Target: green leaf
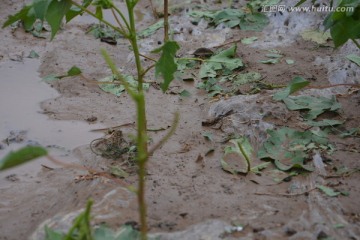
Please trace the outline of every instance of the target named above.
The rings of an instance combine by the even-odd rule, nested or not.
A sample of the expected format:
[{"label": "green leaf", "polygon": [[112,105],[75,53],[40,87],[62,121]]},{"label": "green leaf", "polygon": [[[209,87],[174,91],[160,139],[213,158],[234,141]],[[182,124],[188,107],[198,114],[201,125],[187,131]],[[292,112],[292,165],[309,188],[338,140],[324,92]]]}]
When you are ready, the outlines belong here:
[{"label": "green leaf", "polygon": [[12,24],[20,20],[25,21],[27,18],[28,12],[29,14],[30,9],[32,9],[32,5],[28,5],[24,7],[18,12],[14,15],[9,15],[7,20],[6,20],[2,26],[2,28],[4,28],[11,25]]},{"label": "green leaf", "polygon": [[341,107],[340,103],[338,103],[335,96],[332,96],[329,100],[329,98],[322,97],[302,96],[291,96],[286,98],[282,99],[289,110],[309,110],[309,111],[306,116],[305,114],[305,119],[309,120],[313,120],[315,119],[321,114],[327,111],[331,111],[334,112],[338,111]]},{"label": "green leaf", "polygon": [[258,40],[258,37],[251,37],[247,38],[243,38],[241,41],[242,44],[248,45],[253,43]]},{"label": "green leaf", "polygon": [[213,56],[207,60],[202,65],[199,74],[200,78],[212,77],[216,77],[217,75],[217,71],[222,70],[224,71],[225,69],[231,71],[243,67],[244,65],[241,59],[239,58],[234,58],[234,57],[236,53],[237,46],[235,45]]},{"label": "green leaf", "polygon": [[0,160],[0,170],[8,169],[35,159],[47,155],[47,150],[42,147],[36,146],[28,146],[20,149],[14,152],[11,152],[4,157],[4,158]]},{"label": "green leaf", "polygon": [[305,163],[305,160],[309,159],[309,153],[312,150],[324,145],[328,143],[328,140],[324,137],[319,136],[314,133],[310,131],[303,132],[297,131],[293,129],[287,128],[282,128],[278,130],[268,130],[269,138],[264,142],[263,146],[259,149],[258,154],[259,159],[272,159],[277,168],[283,171],[287,171],[294,168],[297,169],[303,169],[309,171],[313,171],[313,167],[309,163]]},{"label": "green leaf", "polygon": [[140,38],[145,38],[154,34],[158,29],[162,28],[164,24],[164,20],[162,19],[160,20],[154,24],[141,31],[137,33],[137,36]]},{"label": "green leaf", "polygon": [[66,14],[70,9],[72,2],[71,0],[62,0],[60,1],[56,0],[52,0],[48,7],[48,9],[45,16],[46,21],[48,22],[51,27],[51,38],[52,40],[55,36],[61,25],[63,19]]},{"label": "green leaf", "polygon": [[28,56],[28,58],[39,58],[40,57],[38,53],[37,53],[33,50],[31,50]]},{"label": "green leaf", "polygon": [[310,82],[305,79],[301,77],[297,76],[298,77],[294,77],[285,89],[276,93],[273,97],[274,100],[279,101],[284,99],[290,95],[291,94],[307,86]]},{"label": "green leaf", "polygon": [[246,31],[261,31],[269,24],[269,20],[267,16],[261,13],[255,13],[253,14],[246,14],[245,17],[240,20],[240,29]]},{"label": "green leaf", "polygon": [[97,8],[104,9],[108,9],[112,8],[113,4],[114,5],[112,1],[113,0],[95,0],[93,3],[93,5],[97,7]]},{"label": "green leaf", "polygon": [[254,153],[254,151],[250,143],[247,138],[243,137],[240,138],[231,140],[229,141],[235,146],[228,146],[223,150],[225,151],[224,155],[221,160],[221,165],[224,171],[225,171],[229,172],[233,174],[242,173],[247,173],[252,170],[251,169],[251,159]]},{"label": "green leaf", "polygon": [[321,185],[317,185],[319,186],[315,186],[323,192],[328,196],[331,197],[335,197],[341,194],[340,192],[336,192],[331,188]]},{"label": "green leaf", "polygon": [[175,61],[176,52],[180,49],[180,47],[176,41],[167,41],[163,46],[153,51],[155,53],[163,52],[162,53],[160,59],[156,62],[155,67],[155,73],[156,77],[162,76],[161,77],[163,78],[164,82],[159,85],[164,93],[168,88],[171,82],[174,78],[174,74],[177,70],[177,64]]},{"label": "green leaf", "polygon": [[83,13],[81,9],[75,6],[71,6],[71,7],[68,12],[67,12],[65,16],[66,20],[67,23],[71,21],[74,18],[79,15]]},{"label": "green leaf", "polygon": [[360,56],[354,54],[350,54],[346,56],[347,59],[353,62],[359,66],[360,66]]},{"label": "green leaf", "polygon": [[75,76],[80,74],[83,72],[76,66],[71,67],[68,71],[67,74],[68,77],[73,76]]},{"label": "green leaf", "polygon": [[334,42],[336,48],[346,43],[350,39],[356,40],[360,38],[360,20],[359,22],[360,14],[360,5],[359,1],[348,0],[340,1],[338,7],[345,7],[350,6],[354,8],[354,12],[333,12],[329,14],[326,18],[323,23],[326,29],[330,28],[330,32]]},{"label": "green leaf", "polygon": [[45,18],[45,15],[47,11],[49,4],[52,0],[33,0],[33,7],[35,14],[36,18],[40,19],[42,22]]}]

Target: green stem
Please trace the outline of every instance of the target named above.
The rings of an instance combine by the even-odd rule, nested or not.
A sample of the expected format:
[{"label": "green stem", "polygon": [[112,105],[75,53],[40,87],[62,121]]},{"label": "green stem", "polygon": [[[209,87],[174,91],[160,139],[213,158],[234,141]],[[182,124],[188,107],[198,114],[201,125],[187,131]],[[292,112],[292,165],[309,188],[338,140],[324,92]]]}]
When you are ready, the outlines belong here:
[{"label": "green stem", "polygon": [[119,15],[125,24],[128,30],[130,31],[130,26],[128,22],[122,12],[114,5],[113,4],[113,9],[115,9],[115,10]]},{"label": "green stem", "polygon": [[168,13],[168,0],[164,0],[164,43],[166,43],[169,39],[169,30]]},{"label": "green stem", "polygon": [[137,158],[139,170],[138,177],[139,175],[138,184],[138,192],[137,190],[140,219],[141,240],[147,240],[147,210],[145,198],[145,190],[146,164],[148,159],[147,132],[146,109],[144,92],[143,91],[143,70],[141,62],[139,48],[138,48],[136,32],[134,10],[135,5],[139,1],[133,0],[126,0],[128,10],[130,29],[130,34],[129,39],[131,43],[133,49],[137,71],[138,90],[138,94],[136,98],[137,116],[137,147],[138,153]]},{"label": "green stem", "polygon": [[83,11],[95,18],[99,20],[101,22],[108,26],[122,35],[126,38],[128,38],[128,34],[120,29],[109,22],[103,19],[98,18],[95,14],[90,11],[82,6],[82,5],[77,3],[73,1],[72,0],[72,4],[79,8]]}]

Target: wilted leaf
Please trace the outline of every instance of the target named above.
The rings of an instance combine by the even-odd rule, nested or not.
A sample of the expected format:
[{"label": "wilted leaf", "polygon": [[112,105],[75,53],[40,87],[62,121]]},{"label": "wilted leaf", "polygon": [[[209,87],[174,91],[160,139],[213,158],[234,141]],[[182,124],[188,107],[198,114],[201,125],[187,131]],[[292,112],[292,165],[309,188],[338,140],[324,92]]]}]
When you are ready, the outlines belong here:
[{"label": "wilted leaf", "polygon": [[41,57],[37,54],[39,53],[37,53],[33,50],[31,50],[28,56],[28,58],[38,58]]},{"label": "wilted leaf", "polygon": [[213,56],[207,60],[202,65],[199,74],[200,78],[212,77],[216,77],[217,75],[217,71],[221,70],[225,71],[226,70],[232,71],[236,69],[240,68],[244,66],[242,60],[239,58],[234,58],[236,52],[237,46],[235,45]]},{"label": "wilted leaf", "polygon": [[330,33],[329,31],[325,32],[325,33],[314,30],[309,30],[302,32],[301,35],[304,40],[311,41],[315,42],[319,44],[325,44],[329,38],[330,40],[331,38]]},{"label": "wilted leaf", "polygon": [[184,91],[181,91],[179,95],[181,96],[179,97],[190,97],[191,95],[192,94],[188,91],[186,90],[182,90]]},{"label": "wilted leaf", "polygon": [[139,231],[138,231],[134,229],[129,225],[123,225],[119,230],[115,231],[103,225],[100,225],[102,226],[96,228],[94,232],[94,240],[135,240],[139,239],[140,235]]},{"label": "wilted leaf", "polygon": [[306,121],[305,123],[310,126],[317,127],[324,127],[340,125],[344,123],[343,121],[335,120],[323,119],[325,120],[317,121]]},{"label": "wilted leaf", "polygon": [[249,73],[239,74],[238,74],[233,82],[236,85],[241,85],[253,82],[259,81],[261,78],[262,77],[260,73],[256,72],[247,72]]},{"label": "wilted leaf", "polygon": [[346,58],[353,62],[359,66],[360,66],[360,56],[354,54],[350,54],[346,56]]},{"label": "wilted leaf", "polygon": [[46,82],[50,82],[55,81],[61,79],[55,74],[51,74],[49,75],[48,75],[42,78],[42,80]]},{"label": "wilted leaf", "polygon": [[110,173],[115,176],[121,178],[127,178],[129,175],[129,173],[128,173],[120,167],[116,166],[111,166],[110,169]]},{"label": "wilted leaf", "polygon": [[[101,89],[106,92],[119,96],[125,91],[125,88],[117,78],[115,75],[114,75],[103,78],[97,82],[99,82],[98,84]],[[128,75],[123,75],[124,79],[129,85],[130,89],[136,92],[137,91],[138,83],[132,76]],[[143,83],[143,89],[145,90],[149,89],[149,83]],[[100,82],[105,82],[103,83]]]},{"label": "wilted leaf", "polygon": [[360,133],[360,128],[351,128],[351,129],[345,132],[344,132],[341,134],[339,135],[343,138],[353,136],[359,135]]},{"label": "wilted leaf", "polygon": [[251,159],[253,156],[253,149],[250,143],[247,138],[243,137],[240,138],[231,140],[229,141],[235,146],[227,146],[224,150],[225,152],[223,158],[221,159],[221,163],[223,170],[234,174],[239,173],[247,173],[252,170],[251,169]]},{"label": "wilted leaf", "polygon": [[266,64],[275,64],[279,62],[279,59],[269,59],[267,60],[262,60],[259,62]]},{"label": "wilted leaf", "polygon": [[161,52],[162,53],[160,59],[156,62],[155,69],[155,73],[156,77],[162,76],[164,80],[164,82],[160,84],[162,91],[165,92],[168,88],[171,82],[174,78],[174,74],[177,70],[177,64],[175,61],[175,57],[176,53],[180,48],[180,47],[177,42],[173,41],[167,41],[163,46],[153,51],[155,53],[157,53]]},{"label": "wilted leaf", "polygon": [[291,65],[295,63],[295,61],[291,59],[287,59],[285,60],[288,65]]},{"label": "wilted leaf", "polygon": [[80,74],[83,72],[76,66],[71,67],[68,71],[67,74],[68,77],[73,76],[75,76]]},{"label": "wilted leaf", "polygon": [[285,171],[289,170],[293,168],[298,168],[303,169],[309,171],[313,171],[313,167],[305,162],[305,160],[309,159],[309,151],[324,145],[328,143],[327,139],[312,132],[311,131],[301,132],[288,128],[282,128],[278,130],[268,130],[268,133],[270,136],[264,143],[258,152],[258,157],[262,159],[270,159],[274,160],[274,162],[278,169]]},{"label": "wilted leaf", "polygon": [[3,169],[11,168],[24,163],[35,159],[43,156],[47,155],[47,150],[42,147],[36,146],[28,146],[20,149],[16,151],[10,153],[0,160],[0,170],[5,170]]},{"label": "wilted leaf", "polygon": [[246,14],[240,21],[240,29],[246,31],[261,31],[269,24],[269,20],[267,16],[261,13],[256,13],[252,14]]},{"label": "wilted leaf", "polygon": [[257,173],[261,173],[261,171],[268,167],[271,163],[270,162],[267,162],[263,163],[251,168],[251,172]]},{"label": "wilted leaf", "polygon": [[243,38],[241,41],[242,44],[248,45],[253,43],[258,40],[258,37],[251,37],[247,38]]},{"label": "wilted leaf", "polygon": [[341,107],[340,103],[338,103],[335,96],[332,96],[329,100],[329,98],[322,97],[302,96],[292,96],[288,97],[283,99],[283,100],[289,110],[309,110],[309,112],[305,115],[305,119],[310,120],[316,119],[319,115],[327,111],[331,111],[335,112],[341,108]]},{"label": "wilted leaf", "polygon": [[319,186],[315,186],[323,192],[328,196],[331,197],[335,197],[339,195],[340,194],[341,194],[340,192],[336,192],[331,188],[321,185],[317,185]]},{"label": "wilted leaf", "polygon": [[273,99],[278,101],[281,100],[285,99],[287,97],[291,94],[307,86],[310,82],[303,78],[297,76],[296,78],[295,76],[285,89],[276,93],[273,97]]},{"label": "wilted leaf", "polygon": [[159,29],[163,27],[164,21],[162,18],[161,20],[160,20],[154,24],[141,31],[137,33],[137,36],[140,38],[145,38],[152,35],[153,34]]},{"label": "wilted leaf", "polygon": [[212,133],[208,132],[204,132],[203,134],[202,132],[202,135],[205,139],[209,141],[213,141],[213,138]]}]

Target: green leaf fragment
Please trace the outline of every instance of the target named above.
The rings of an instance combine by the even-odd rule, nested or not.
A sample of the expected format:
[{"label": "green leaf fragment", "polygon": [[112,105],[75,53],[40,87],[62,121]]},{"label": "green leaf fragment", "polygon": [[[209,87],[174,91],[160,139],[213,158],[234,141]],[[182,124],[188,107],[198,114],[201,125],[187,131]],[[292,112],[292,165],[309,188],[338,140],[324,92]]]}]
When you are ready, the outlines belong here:
[{"label": "green leaf fragment", "polygon": [[359,66],[360,66],[360,56],[354,54],[350,54],[346,56],[347,59],[353,62]]},{"label": "green leaf fragment", "polygon": [[140,38],[145,38],[152,35],[158,30],[163,27],[164,21],[162,18],[161,20],[160,20],[154,24],[141,31],[137,33],[137,36]]},{"label": "green leaf fragment", "polygon": [[336,192],[331,188],[321,185],[317,185],[319,186],[315,186],[328,196],[331,197],[335,197],[341,194],[340,192]]},{"label": "green leaf fragment", "polygon": [[276,93],[273,97],[274,100],[279,101],[284,99],[290,95],[291,94],[307,86],[310,82],[305,79],[301,77],[297,76],[298,77],[294,77],[285,89]]},{"label": "green leaf fragment", "polygon": [[40,57],[38,53],[33,50],[31,50],[28,56],[28,58],[39,58]]},{"label": "green leaf fragment", "polygon": [[182,90],[179,95],[182,97],[190,97],[191,95],[191,93],[190,92],[186,90]]},{"label": "green leaf fragment", "polygon": [[351,128],[351,129],[345,132],[344,132],[341,134],[339,135],[343,138],[353,136],[359,135],[360,133],[360,128]]},{"label": "green leaf fragment", "polygon": [[279,62],[279,59],[269,59],[267,60],[261,60],[260,62],[264,64],[275,64]]},{"label": "green leaf fragment", "polygon": [[208,132],[204,132],[203,134],[202,132],[202,135],[205,139],[209,141],[213,141],[213,137],[212,133]]},{"label": "green leaf fragment", "polygon": [[45,148],[37,146],[28,146],[20,149],[16,151],[11,152],[5,156],[5,157],[0,160],[0,170],[8,169],[35,159],[47,155],[47,151]]},{"label": "green leaf fragment", "polygon": [[251,37],[247,38],[243,38],[241,41],[242,44],[248,45],[253,43],[258,40],[258,37]]},{"label": "green leaf fragment", "polygon": [[68,71],[67,74],[68,77],[73,76],[75,76],[80,74],[83,72],[76,66],[71,67]]},{"label": "green leaf fragment", "polygon": [[163,46],[153,51],[154,53],[158,53],[161,52],[161,56],[159,60],[156,62],[155,67],[155,73],[156,77],[162,76],[161,77],[163,78],[164,82],[159,85],[164,93],[168,88],[171,82],[174,78],[174,74],[177,70],[178,66],[175,60],[176,53],[180,48],[180,47],[176,41],[167,41]]},{"label": "green leaf fragment", "polygon": [[285,60],[288,65],[291,65],[295,63],[295,61],[291,59],[287,59]]}]

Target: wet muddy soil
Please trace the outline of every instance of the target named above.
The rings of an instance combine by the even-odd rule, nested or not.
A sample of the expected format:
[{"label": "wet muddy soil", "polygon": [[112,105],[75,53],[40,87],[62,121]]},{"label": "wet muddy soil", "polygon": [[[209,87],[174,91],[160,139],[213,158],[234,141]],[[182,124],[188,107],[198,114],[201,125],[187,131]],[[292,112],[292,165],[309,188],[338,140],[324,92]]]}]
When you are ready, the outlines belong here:
[{"label": "wet muddy soil", "polygon": [[[164,95],[155,83],[154,73],[150,73],[146,79],[151,85],[146,94],[148,123],[149,131],[150,145],[155,144],[166,132],[172,122],[174,112],[180,112],[180,123],[173,137],[153,155],[148,164],[147,186],[148,218],[151,233],[161,233],[161,239],[326,239],[360,239],[359,171],[353,171],[348,175],[334,177],[334,171],[345,167],[351,170],[360,169],[359,156],[359,137],[341,138],[334,134],[329,137],[336,150],[332,155],[321,153],[322,165],[313,172],[300,174],[277,184],[272,179],[253,175],[232,175],[222,170],[220,161],[229,136],[246,135],[257,150],[267,137],[266,129],[286,126],[305,131],[309,129],[300,121],[301,113],[287,110],[283,103],[273,101],[272,96],[277,90],[262,89],[258,94],[248,95],[251,85],[242,86],[235,96],[210,97],[204,90],[195,88],[200,81],[195,70],[194,81],[175,80]],[[19,28],[0,30],[0,109],[1,115],[0,124],[0,157],[25,144],[40,144],[49,148],[52,156],[66,164],[57,165],[44,158],[11,170],[0,173],[0,240],[39,239],[44,225],[66,230],[71,220],[84,206],[89,196],[95,200],[93,224],[106,223],[112,227],[118,227],[129,221],[138,221],[135,195],[126,188],[137,183],[135,171],[128,166],[130,175],[123,180],[108,176],[111,167],[121,164],[120,160],[96,151],[103,146],[119,146],[116,131],[129,140],[135,132],[135,111],[133,102],[125,93],[117,97],[100,89],[95,81],[111,74],[100,54],[101,47],[107,49],[123,71],[128,74],[135,74],[134,60],[125,40],[119,39],[116,47],[102,42],[86,32],[92,22],[85,16],[65,26],[54,40],[37,38]],[[230,42],[237,42],[237,55],[245,64],[244,72],[259,72],[267,84],[284,85],[297,75],[311,80],[311,87],[303,93],[318,96],[336,95],[342,106],[340,114],[326,116],[345,121],[341,130],[359,127],[359,87],[329,87],[333,84],[359,84],[360,68],[344,58],[347,54],[360,51],[350,44],[336,50],[303,40],[299,35],[300,30],[318,26],[322,19],[314,14],[306,18],[288,13],[270,16],[270,25],[261,32],[252,32],[222,27],[208,28],[206,20],[193,25],[187,15],[192,5],[181,5],[171,16],[175,39],[182,45],[178,56],[189,57],[197,49],[203,47],[215,50],[231,46]],[[155,22],[148,1],[142,1],[138,13],[140,30]],[[141,53],[152,56],[151,51],[162,43],[162,31],[140,41]],[[288,59],[295,60],[295,64],[289,65],[284,61],[270,65],[261,63],[269,49],[276,49]],[[63,74],[75,64],[83,71],[82,75],[45,83],[40,78],[52,74]],[[5,0],[0,3],[1,25],[5,16],[18,10],[25,1],[19,0]],[[325,185],[348,194],[330,197],[315,189],[316,185]],[[258,41],[251,45],[245,45],[236,40],[257,35]],[[232,224],[244,226],[242,230],[230,233],[226,231]],[[26,58],[32,50],[40,55],[39,59]],[[186,89],[191,95],[184,98],[178,94]],[[224,7],[213,2],[212,8],[219,9]],[[204,133],[211,133],[212,141],[204,137]],[[103,174],[89,174],[89,168]],[[144,60],[144,66],[153,64]]]}]

